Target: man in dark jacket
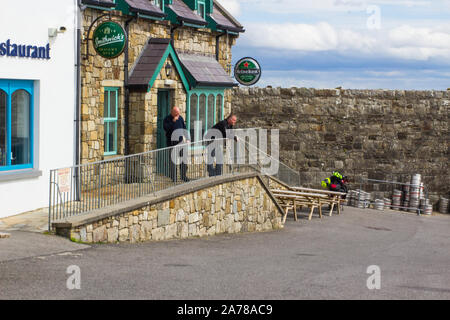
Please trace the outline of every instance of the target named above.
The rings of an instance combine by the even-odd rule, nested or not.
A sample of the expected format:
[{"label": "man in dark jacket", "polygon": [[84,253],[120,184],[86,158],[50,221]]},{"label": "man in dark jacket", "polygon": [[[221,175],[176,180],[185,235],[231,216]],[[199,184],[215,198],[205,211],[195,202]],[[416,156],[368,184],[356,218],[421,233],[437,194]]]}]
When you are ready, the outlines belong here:
[{"label": "man in dark jacket", "polygon": [[[232,112],[227,118],[215,124],[212,128],[221,132],[221,136],[217,137],[213,136],[211,139],[223,139],[230,138],[227,135],[227,130],[232,130],[237,121],[237,117]],[[207,169],[210,176],[216,176],[222,174],[223,162],[223,157],[216,157],[216,166],[215,169],[212,163],[212,158],[208,162]],[[214,150],[211,155],[212,157],[216,156]],[[237,139],[237,137],[234,138]]]},{"label": "man in dark jacket", "polygon": [[[168,147],[173,147],[183,142],[184,138],[187,142],[189,140],[184,134],[180,136],[178,141],[172,141],[172,135],[174,131],[180,129],[184,129],[184,132],[187,132],[185,122],[183,118],[180,114],[180,111],[178,107],[174,106],[172,109],[170,114],[164,119],[163,123],[163,127],[166,133],[166,139]],[[172,161],[171,154],[168,154],[169,160],[169,176],[173,182],[177,182],[177,168],[176,164]],[[190,180],[186,177],[187,169],[187,165],[183,161],[180,165],[180,176],[183,181],[187,182]],[[171,148],[168,152],[172,152]]]}]

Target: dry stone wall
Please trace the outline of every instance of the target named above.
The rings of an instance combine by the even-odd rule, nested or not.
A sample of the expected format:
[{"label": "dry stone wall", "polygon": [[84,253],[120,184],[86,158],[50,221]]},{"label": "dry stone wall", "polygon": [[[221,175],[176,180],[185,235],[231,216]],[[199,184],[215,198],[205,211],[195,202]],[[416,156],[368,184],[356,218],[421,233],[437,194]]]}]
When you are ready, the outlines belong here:
[{"label": "dry stone wall", "polygon": [[119,242],[136,242],[164,240],[211,236],[224,233],[256,232],[273,230],[282,228],[282,218],[281,213],[257,177],[253,177],[222,184],[175,198],[161,203],[144,207],[140,209],[103,219],[94,223],[78,226],[68,232],[73,240],[89,243],[106,242],[110,243]]},{"label": "dry stone wall", "polygon": [[[232,103],[233,111],[237,113],[240,127],[257,127],[280,130],[280,159],[301,173],[302,183],[306,186],[320,187],[320,181],[331,174],[334,169],[341,170],[356,183],[361,176],[373,179],[408,181],[413,174],[420,173],[434,203],[438,200],[438,195],[449,195],[450,187],[448,183],[449,171],[449,137],[450,91],[357,90],[319,90],[303,88],[239,88],[234,90]],[[390,191],[393,187],[384,185],[367,185],[366,190]]]}]

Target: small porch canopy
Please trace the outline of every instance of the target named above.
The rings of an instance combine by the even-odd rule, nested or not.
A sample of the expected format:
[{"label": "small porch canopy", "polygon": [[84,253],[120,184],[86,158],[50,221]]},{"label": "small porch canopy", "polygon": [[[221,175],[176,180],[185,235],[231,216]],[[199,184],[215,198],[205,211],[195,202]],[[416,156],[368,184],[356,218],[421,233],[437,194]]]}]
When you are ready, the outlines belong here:
[{"label": "small porch canopy", "polygon": [[217,60],[210,56],[204,56],[195,54],[177,53],[173,48],[169,39],[163,39],[151,38],[142,53],[131,72],[128,83],[129,89],[144,89],[148,91],[151,89],[159,73],[165,64],[166,60],[170,56],[180,77],[184,87],[187,93],[194,89],[201,87],[216,88],[230,88],[238,85],[233,80],[226,72]]}]

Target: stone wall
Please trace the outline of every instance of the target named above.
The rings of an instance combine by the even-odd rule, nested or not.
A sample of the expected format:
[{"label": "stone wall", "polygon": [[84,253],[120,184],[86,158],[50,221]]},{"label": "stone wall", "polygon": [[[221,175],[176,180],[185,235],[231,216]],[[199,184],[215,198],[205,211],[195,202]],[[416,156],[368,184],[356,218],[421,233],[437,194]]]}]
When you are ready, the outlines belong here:
[{"label": "stone wall", "polygon": [[257,176],[243,179],[220,184],[180,196],[173,199],[150,205],[146,205],[139,209],[104,218],[98,221],[80,225],[65,231],[57,228],[57,233],[71,236],[72,240],[90,243],[105,242],[111,243],[118,242],[134,242],[180,239],[209,236],[226,233],[254,232],[274,230],[282,228],[282,215]]},{"label": "stone wall", "polygon": [[[449,195],[450,187],[448,183],[449,169],[449,121],[450,91],[348,90],[320,90],[301,88],[240,88],[234,90],[232,105],[239,118],[238,123],[240,127],[257,127],[280,130],[280,146],[281,160],[301,173],[302,182],[305,186],[320,187],[320,181],[331,174],[334,169],[342,170],[354,182],[358,182],[361,176],[375,179],[409,181],[411,174],[420,173],[435,203],[438,195]],[[384,185],[367,185],[366,190],[390,191],[393,187]]]}]

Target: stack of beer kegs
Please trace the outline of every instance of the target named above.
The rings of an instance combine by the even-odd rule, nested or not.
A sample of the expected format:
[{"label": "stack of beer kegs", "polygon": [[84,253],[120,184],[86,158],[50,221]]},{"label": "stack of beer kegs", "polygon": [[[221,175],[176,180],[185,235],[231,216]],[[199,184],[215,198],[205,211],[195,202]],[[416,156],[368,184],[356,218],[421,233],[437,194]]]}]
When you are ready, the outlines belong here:
[{"label": "stack of beer kegs", "polygon": [[404,208],[402,208],[402,210],[407,211],[406,207],[407,208],[409,207],[410,191],[410,186],[408,185],[404,185],[403,188],[403,193],[402,204]]},{"label": "stack of beer kegs", "polygon": [[391,199],[387,198],[384,198],[383,201],[384,201],[384,205],[385,209],[390,209],[391,207]]},{"label": "stack of beer kegs", "polygon": [[368,208],[370,204],[370,193],[365,192],[362,190],[358,189],[353,193],[352,204],[353,206],[362,209]]},{"label": "stack of beer kegs", "polygon": [[400,190],[395,189],[393,192],[392,204],[392,208],[395,209],[399,209],[399,208],[401,205],[402,195],[402,191]]},{"label": "stack of beer kegs", "polygon": [[441,197],[439,201],[439,212],[444,214],[448,212],[449,201],[450,200],[442,197]]},{"label": "stack of beer kegs", "polygon": [[355,191],[353,190],[349,190],[347,194],[347,198],[346,196],[347,201],[346,205],[351,206],[353,205],[353,200]]},{"label": "stack of beer kegs", "polygon": [[430,200],[428,199],[421,199],[420,204],[421,214],[431,215],[432,213],[433,206],[431,205],[430,204]]},{"label": "stack of beer kegs", "polygon": [[384,200],[380,199],[377,199],[375,200],[374,209],[382,211],[384,210]]},{"label": "stack of beer kegs", "polygon": [[409,204],[409,208],[410,206],[409,212],[412,212],[417,213],[417,209],[419,208],[420,200],[419,201],[420,197],[421,176],[420,174],[416,174],[412,177],[411,182],[410,197]]}]

